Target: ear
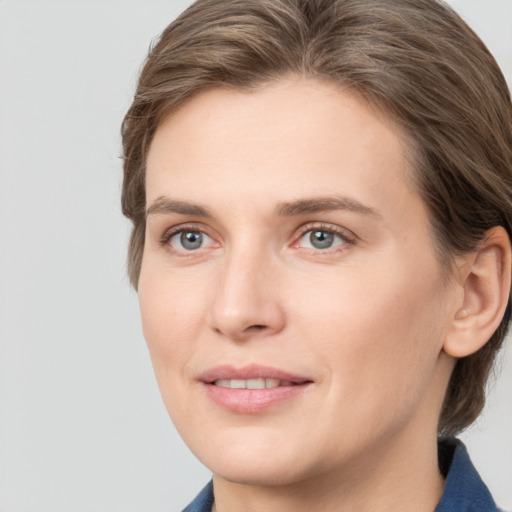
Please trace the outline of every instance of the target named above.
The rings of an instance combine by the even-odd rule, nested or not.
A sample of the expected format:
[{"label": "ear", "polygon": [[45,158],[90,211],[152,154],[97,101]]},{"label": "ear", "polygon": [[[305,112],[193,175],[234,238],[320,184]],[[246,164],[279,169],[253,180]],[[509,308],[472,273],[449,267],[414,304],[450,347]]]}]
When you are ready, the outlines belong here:
[{"label": "ear", "polygon": [[511,279],[511,244],[507,233],[503,227],[498,226],[487,231],[485,237],[476,250],[469,253],[464,257],[460,267],[459,282],[462,289],[461,299],[456,309],[452,324],[444,343],[444,350],[448,355],[458,358],[464,357],[476,352],[485,345],[499,325],[504,315],[510,293]]}]

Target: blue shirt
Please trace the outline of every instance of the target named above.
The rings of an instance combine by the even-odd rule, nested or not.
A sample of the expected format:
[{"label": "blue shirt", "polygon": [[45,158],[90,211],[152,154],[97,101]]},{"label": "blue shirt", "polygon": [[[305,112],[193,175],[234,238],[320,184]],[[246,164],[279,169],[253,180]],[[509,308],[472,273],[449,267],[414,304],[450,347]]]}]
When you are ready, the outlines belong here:
[{"label": "blue shirt", "polygon": [[[440,470],[446,479],[444,491],[441,499],[434,512],[500,512],[487,488],[470,460],[468,453],[463,443],[455,439],[445,439],[439,442],[438,450]],[[211,481],[182,512],[210,512],[213,504],[213,485]]]}]

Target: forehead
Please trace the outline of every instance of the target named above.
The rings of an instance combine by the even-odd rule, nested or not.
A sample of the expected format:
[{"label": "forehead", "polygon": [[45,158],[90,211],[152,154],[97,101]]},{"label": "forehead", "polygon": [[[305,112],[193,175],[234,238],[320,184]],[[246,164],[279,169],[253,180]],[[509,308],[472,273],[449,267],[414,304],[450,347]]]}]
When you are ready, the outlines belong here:
[{"label": "forehead", "polygon": [[147,205],[163,195],[183,195],[188,200],[214,203],[229,200],[232,207],[242,197],[245,205],[293,200],[299,197],[339,193],[362,202],[373,202],[372,208],[378,208],[383,199],[387,199],[387,206],[401,216],[407,202],[420,200],[407,182],[410,172],[405,133],[391,117],[356,95],[333,84],[309,79],[289,79],[268,85],[251,92],[217,89],[198,94],[162,122],[155,135],[148,156],[146,181]]}]

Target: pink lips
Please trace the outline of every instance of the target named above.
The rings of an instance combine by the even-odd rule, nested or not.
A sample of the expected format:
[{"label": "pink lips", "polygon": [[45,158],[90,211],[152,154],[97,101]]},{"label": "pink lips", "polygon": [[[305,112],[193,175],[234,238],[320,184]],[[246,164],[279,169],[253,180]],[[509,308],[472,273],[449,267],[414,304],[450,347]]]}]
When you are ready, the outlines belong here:
[{"label": "pink lips", "polygon": [[[208,397],[218,405],[232,412],[251,414],[261,412],[283,400],[290,399],[304,392],[313,382],[309,379],[299,376],[271,367],[256,365],[251,365],[241,368],[237,368],[227,365],[213,367],[200,375],[199,381],[203,383]],[[266,385],[270,387],[263,387],[259,389],[249,389],[242,386],[246,385],[251,387],[256,384],[261,387]]]}]

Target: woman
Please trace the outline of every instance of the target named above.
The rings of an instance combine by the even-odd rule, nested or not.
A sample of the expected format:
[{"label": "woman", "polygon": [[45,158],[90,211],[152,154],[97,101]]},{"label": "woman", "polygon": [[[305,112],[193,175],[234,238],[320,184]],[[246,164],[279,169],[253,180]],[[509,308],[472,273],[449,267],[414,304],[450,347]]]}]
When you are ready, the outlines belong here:
[{"label": "woman", "polygon": [[123,125],[124,163],[123,212],[134,222],[129,252],[129,275],[139,294],[143,326],[160,389],[171,418],[189,447],[213,473],[213,479],[186,511],[294,510],[498,511],[461,443],[452,438],[474,421],[483,407],[485,383],[510,319],[512,108],[505,80],[485,46],[457,15],[442,3],[430,0],[199,0],[165,30],[146,60],[135,97]]}]

